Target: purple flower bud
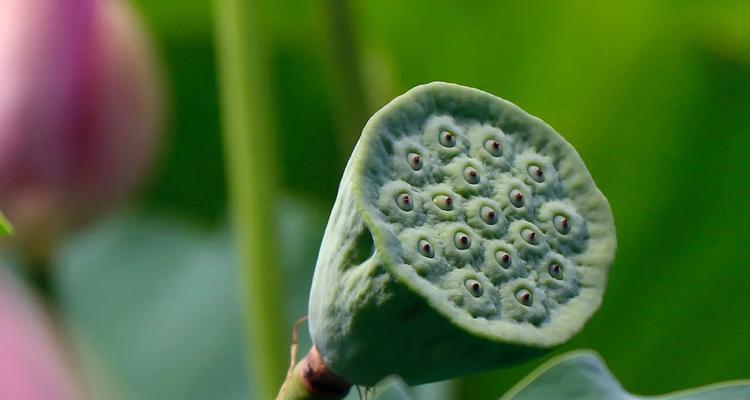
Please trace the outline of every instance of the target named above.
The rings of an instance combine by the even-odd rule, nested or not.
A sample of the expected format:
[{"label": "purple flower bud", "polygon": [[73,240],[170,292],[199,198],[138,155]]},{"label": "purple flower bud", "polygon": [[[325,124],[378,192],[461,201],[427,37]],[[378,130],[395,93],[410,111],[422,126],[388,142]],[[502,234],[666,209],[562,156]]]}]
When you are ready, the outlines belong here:
[{"label": "purple flower bud", "polygon": [[160,89],[155,66],[146,38],[127,4],[119,0],[71,0],[62,2],[42,0],[0,0],[0,146],[0,207],[14,225],[21,241],[50,242],[59,233],[106,210],[130,194],[152,162],[157,144],[160,115]]},{"label": "purple flower bud", "polygon": [[71,363],[60,346],[59,338],[53,333],[51,321],[46,320],[40,308],[27,293],[20,288],[11,278],[10,274],[0,266],[0,355],[0,399],[20,399],[35,400],[54,399],[67,400],[80,399],[82,394],[79,381],[73,376]]}]

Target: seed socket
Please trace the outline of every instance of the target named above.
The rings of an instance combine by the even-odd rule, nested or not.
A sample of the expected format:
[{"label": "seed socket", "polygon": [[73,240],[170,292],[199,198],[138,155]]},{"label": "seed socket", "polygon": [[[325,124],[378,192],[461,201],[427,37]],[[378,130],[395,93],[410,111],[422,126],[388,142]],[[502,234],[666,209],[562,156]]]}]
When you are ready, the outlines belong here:
[{"label": "seed socket", "polygon": [[464,177],[467,182],[471,184],[477,184],[480,182],[480,178],[478,172],[472,167],[467,167],[464,171]]},{"label": "seed socket", "polygon": [[483,206],[480,211],[480,217],[485,223],[489,225],[495,225],[498,221],[498,216],[497,211],[492,208],[487,206]]},{"label": "seed socket", "polygon": [[562,267],[559,263],[553,262],[548,267],[548,272],[550,276],[558,280],[562,280]]},{"label": "seed socket", "polygon": [[544,182],[544,174],[543,170],[540,166],[531,164],[533,165],[528,165],[527,171],[530,176],[535,182],[540,183]]},{"label": "seed socket", "polygon": [[483,295],[483,290],[482,286],[480,282],[474,279],[467,279],[465,282],[465,286],[468,291],[475,297],[479,297]]},{"label": "seed socket", "polygon": [[413,201],[411,197],[408,193],[402,193],[398,195],[396,200],[398,207],[404,211],[411,211],[413,208]]},{"label": "seed socket", "polygon": [[569,218],[563,215],[556,215],[553,219],[553,224],[555,228],[559,233],[564,235],[570,232],[571,228]]},{"label": "seed socket", "polygon": [[419,154],[415,153],[409,153],[407,157],[407,160],[409,164],[414,171],[418,171],[422,169],[423,164],[423,160],[421,156]]},{"label": "seed socket", "polygon": [[509,254],[507,252],[503,251],[497,251],[495,255],[498,262],[503,268],[508,269],[511,265],[511,258]]},{"label": "seed socket", "polygon": [[516,291],[515,296],[518,301],[522,304],[526,306],[530,306],[533,302],[531,293],[526,289],[520,289]]},{"label": "seed socket", "polygon": [[516,189],[513,189],[509,194],[509,199],[511,203],[514,207],[519,208],[523,207],[525,203],[524,195],[522,194],[520,190]]},{"label": "seed socket", "polygon": [[455,147],[456,143],[456,139],[455,134],[449,131],[443,130],[440,134],[439,140],[441,145],[445,147],[450,148]]},{"label": "seed socket", "polygon": [[485,141],[484,146],[485,150],[490,154],[495,157],[501,157],[503,153],[503,150],[501,144],[497,141],[493,139],[492,139]]},{"label": "seed socket", "polygon": [[446,195],[438,195],[433,198],[433,203],[439,208],[446,211],[449,211],[453,209],[453,201],[451,197]]},{"label": "seed socket", "polygon": [[463,232],[457,232],[454,237],[454,242],[457,249],[463,250],[468,249],[471,245],[471,240],[469,236],[465,233]]},{"label": "seed socket", "polygon": [[434,256],[434,250],[431,244],[427,240],[421,239],[418,243],[419,252],[424,256],[428,258],[433,258]]},{"label": "seed socket", "polygon": [[528,243],[534,245],[538,244],[539,242],[537,233],[533,230],[529,228],[526,228],[521,231],[521,235],[524,240]]}]

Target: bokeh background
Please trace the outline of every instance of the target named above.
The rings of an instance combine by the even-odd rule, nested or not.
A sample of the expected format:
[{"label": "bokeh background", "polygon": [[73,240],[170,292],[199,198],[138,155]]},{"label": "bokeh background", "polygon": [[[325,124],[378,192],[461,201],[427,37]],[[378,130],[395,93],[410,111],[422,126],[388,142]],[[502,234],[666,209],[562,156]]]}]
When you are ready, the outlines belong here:
[{"label": "bokeh background", "polygon": [[[279,191],[274,195],[275,234],[282,277],[276,315],[286,335],[295,320],[306,313],[306,300],[318,247],[345,162],[368,116],[395,96],[420,83],[439,80],[473,86],[507,99],[554,126],[579,152],[614,209],[619,245],[603,306],[578,337],[552,354],[581,347],[597,350],[628,390],[643,394],[656,394],[715,382],[750,377],[750,147],[750,1],[482,1],[468,2],[402,1],[253,1],[257,51],[263,52],[266,131],[253,133],[275,139],[275,163],[266,167],[275,173]],[[244,399],[257,397],[251,341],[254,322],[244,318],[224,161],[214,5],[208,0],[139,0],[131,2],[142,19],[159,59],[166,102],[164,139],[155,166],[132,202],[66,236],[52,262],[65,341],[83,370],[85,385],[99,399]],[[415,399],[496,399],[543,359],[506,370],[488,372],[413,391]],[[4,264],[21,265],[9,251]],[[303,328],[302,347],[310,345]]]}]

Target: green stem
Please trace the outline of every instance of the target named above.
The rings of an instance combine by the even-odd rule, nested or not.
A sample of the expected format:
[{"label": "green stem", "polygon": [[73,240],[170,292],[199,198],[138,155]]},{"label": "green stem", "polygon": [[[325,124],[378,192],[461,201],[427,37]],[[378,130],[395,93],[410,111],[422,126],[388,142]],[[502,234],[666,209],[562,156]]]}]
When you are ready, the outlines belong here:
[{"label": "green stem", "polygon": [[351,152],[362,129],[370,113],[368,109],[359,48],[355,35],[355,29],[350,0],[325,0],[318,3],[323,7],[322,14],[327,35],[326,48],[333,78],[331,84],[335,102],[334,115],[336,125],[338,146],[340,153],[345,161]]},{"label": "green stem", "polygon": [[244,298],[247,326],[252,354],[249,359],[251,369],[254,373],[255,399],[272,399],[282,380],[286,369],[285,332],[283,328],[283,287],[275,243],[277,238],[274,222],[277,186],[274,134],[270,112],[268,83],[270,74],[267,65],[266,48],[259,25],[261,14],[257,2],[250,0],[215,0],[215,28],[222,111],[226,172],[228,181],[230,204],[239,255],[242,292]]}]

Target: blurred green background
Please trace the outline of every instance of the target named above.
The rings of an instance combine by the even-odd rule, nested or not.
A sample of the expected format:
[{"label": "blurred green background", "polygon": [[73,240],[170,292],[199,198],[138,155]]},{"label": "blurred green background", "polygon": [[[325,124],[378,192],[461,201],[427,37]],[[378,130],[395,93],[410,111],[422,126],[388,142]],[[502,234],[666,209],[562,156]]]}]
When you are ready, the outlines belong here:
[{"label": "blurred green background", "polygon": [[[577,149],[613,207],[620,245],[602,308],[576,339],[553,354],[580,347],[598,350],[626,388],[636,393],[652,394],[750,376],[750,106],[750,1],[491,1],[453,2],[380,0],[355,2],[278,0],[254,2],[268,60],[272,131],[277,143],[279,184],[278,242],[291,250],[279,255],[284,270],[285,329],[306,312],[306,299],[318,246],[346,159],[367,117],[393,97],[417,84],[438,80],[473,86],[507,99],[552,125]],[[153,36],[162,61],[171,114],[167,139],[158,166],[137,204],[70,240],[62,254],[60,276],[65,306],[93,381],[102,382],[99,393],[115,392],[126,398],[151,399],[249,398],[253,383],[247,376],[231,236],[227,227],[226,185],[222,155],[213,5],[208,0],[139,0],[134,3]],[[538,364],[541,360],[511,369],[477,374],[417,395],[426,398],[495,399]]]}]

